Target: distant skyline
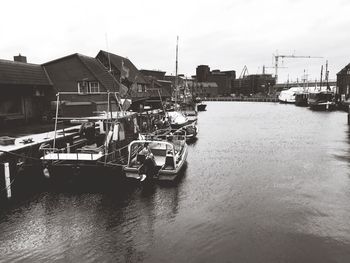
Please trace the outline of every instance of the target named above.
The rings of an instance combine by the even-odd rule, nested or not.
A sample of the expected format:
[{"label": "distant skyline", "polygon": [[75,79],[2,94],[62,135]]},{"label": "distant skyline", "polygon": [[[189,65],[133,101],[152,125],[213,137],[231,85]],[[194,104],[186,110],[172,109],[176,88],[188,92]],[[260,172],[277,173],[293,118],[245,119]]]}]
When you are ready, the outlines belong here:
[{"label": "distant skyline", "polygon": [[246,64],[250,74],[262,73],[263,64],[267,67],[266,72],[273,74],[273,53],[301,56],[322,56],[322,59],[284,59],[283,67],[279,71],[279,82],[290,80],[302,79],[305,69],[309,80],[319,79],[321,66],[328,60],[331,79],[336,79],[336,73],[350,62],[350,35],[348,31],[350,24],[350,2],[345,0],[321,1],[311,0],[251,0],[239,1],[231,0],[211,1],[207,0],[199,1],[188,0],[168,1],[155,0],[141,1],[132,0],[126,1],[86,1],[78,0],[72,1],[15,0],[2,3],[0,21],[0,59],[13,60],[13,56],[21,54],[27,57],[28,62],[40,64],[74,53],[78,53],[95,57],[101,49],[129,58],[138,69],[155,69],[165,71],[169,74],[175,74],[175,57],[176,37],[179,36],[179,72],[188,76],[194,75],[197,66],[203,64],[208,65],[211,69],[236,70],[237,78]]}]

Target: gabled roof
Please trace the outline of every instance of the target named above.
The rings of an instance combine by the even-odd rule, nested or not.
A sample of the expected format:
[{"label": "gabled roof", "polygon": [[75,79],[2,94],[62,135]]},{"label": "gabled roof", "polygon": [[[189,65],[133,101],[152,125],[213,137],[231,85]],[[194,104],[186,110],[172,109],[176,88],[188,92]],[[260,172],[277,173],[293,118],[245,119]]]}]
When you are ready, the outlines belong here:
[{"label": "gabled roof", "polygon": [[99,82],[106,90],[114,91],[118,91],[119,89],[119,83],[108,71],[102,64],[102,63],[95,58],[83,55],[78,53],[75,53],[70,55],[63,57],[57,59],[43,64],[44,67],[49,64],[56,63],[62,60],[68,59],[72,57],[77,57],[82,63],[91,73]]},{"label": "gabled roof", "polygon": [[345,74],[346,75],[348,70],[350,67],[350,62],[349,64],[345,66],[342,70],[337,73],[338,76],[338,74],[341,75]]},{"label": "gabled roof", "polygon": [[97,79],[106,89],[111,91],[115,91],[119,90],[119,83],[106,69],[96,58],[86,56],[79,54],[77,54],[79,58],[83,63]]},{"label": "gabled roof", "polygon": [[44,69],[41,65],[5,60],[0,59],[0,84],[24,85],[45,86],[52,86],[52,84],[46,73]]},{"label": "gabled roof", "polygon": [[[128,72],[128,80],[134,83],[137,82],[135,83],[147,84],[147,82],[144,77],[141,73],[131,61],[127,58],[111,53],[102,50],[101,49],[96,58],[100,56],[99,55],[103,56],[107,59],[109,59],[111,64],[115,67],[121,72],[124,72],[126,69]],[[123,67],[124,64],[124,69]]]}]

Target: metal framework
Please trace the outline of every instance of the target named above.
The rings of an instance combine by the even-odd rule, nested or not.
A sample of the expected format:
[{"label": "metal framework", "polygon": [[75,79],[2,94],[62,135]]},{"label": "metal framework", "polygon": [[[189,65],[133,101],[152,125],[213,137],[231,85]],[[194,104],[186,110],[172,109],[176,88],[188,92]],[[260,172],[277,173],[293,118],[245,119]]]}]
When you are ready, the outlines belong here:
[{"label": "metal framework", "polygon": [[276,85],[278,81],[278,74],[279,62],[279,58],[283,58],[281,59],[288,58],[322,58],[324,57],[316,56],[297,56],[293,54],[291,55],[285,55],[273,54],[274,58],[274,63],[275,73]]}]

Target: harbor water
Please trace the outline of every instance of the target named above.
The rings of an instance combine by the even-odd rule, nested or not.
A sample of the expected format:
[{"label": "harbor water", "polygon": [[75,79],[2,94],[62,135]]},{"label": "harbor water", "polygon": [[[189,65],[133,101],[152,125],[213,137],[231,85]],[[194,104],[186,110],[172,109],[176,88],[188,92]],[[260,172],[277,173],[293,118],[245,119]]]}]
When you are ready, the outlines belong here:
[{"label": "harbor water", "polygon": [[350,262],[350,135],[346,112],[314,112],[309,109],[275,103],[249,102],[208,102],[207,111],[199,113],[199,126],[198,140],[189,146],[186,171],[176,184],[158,184],[148,185],[123,183],[104,189],[79,191],[72,187],[55,190],[45,189],[34,193],[26,198],[16,198],[0,208],[0,262],[299,262]]}]

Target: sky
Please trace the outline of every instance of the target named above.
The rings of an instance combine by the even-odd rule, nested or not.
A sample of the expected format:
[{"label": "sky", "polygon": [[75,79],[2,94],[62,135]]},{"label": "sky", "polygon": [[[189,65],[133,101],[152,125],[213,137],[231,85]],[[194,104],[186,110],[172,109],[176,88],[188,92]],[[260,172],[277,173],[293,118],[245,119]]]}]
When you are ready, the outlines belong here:
[{"label": "sky", "polygon": [[28,62],[39,64],[72,54],[77,53],[95,57],[99,50],[105,50],[129,58],[138,69],[162,70],[175,76],[176,39],[179,35],[179,54],[178,58],[179,72],[188,76],[194,75],[198,65],[208,65],[211,69],[236,70],[237,78],[241,74],[243,67],[247,66],[249,74],[260,74],[265,64],[267,73],[274,73],[273,64],[273,54],[303,56],[315,56],[323,58],[290,58],[280,59],[278,74],[279,82],[302,80],[305,71],[309,80],[319,79],[322,65],[328,60],[330,79],[336,79],[336,73],[350,62],[350,1],[346,0],[243,0],[239,1],[233,0],[179,0],[175,1],[159,0],[129,0],[125,1],[113,0],[67,0],[54,1],[44,0],[6,0],[1,2],[0,29],[0,59],[12,60],[14,55],[20,54],[27,57]]}]

